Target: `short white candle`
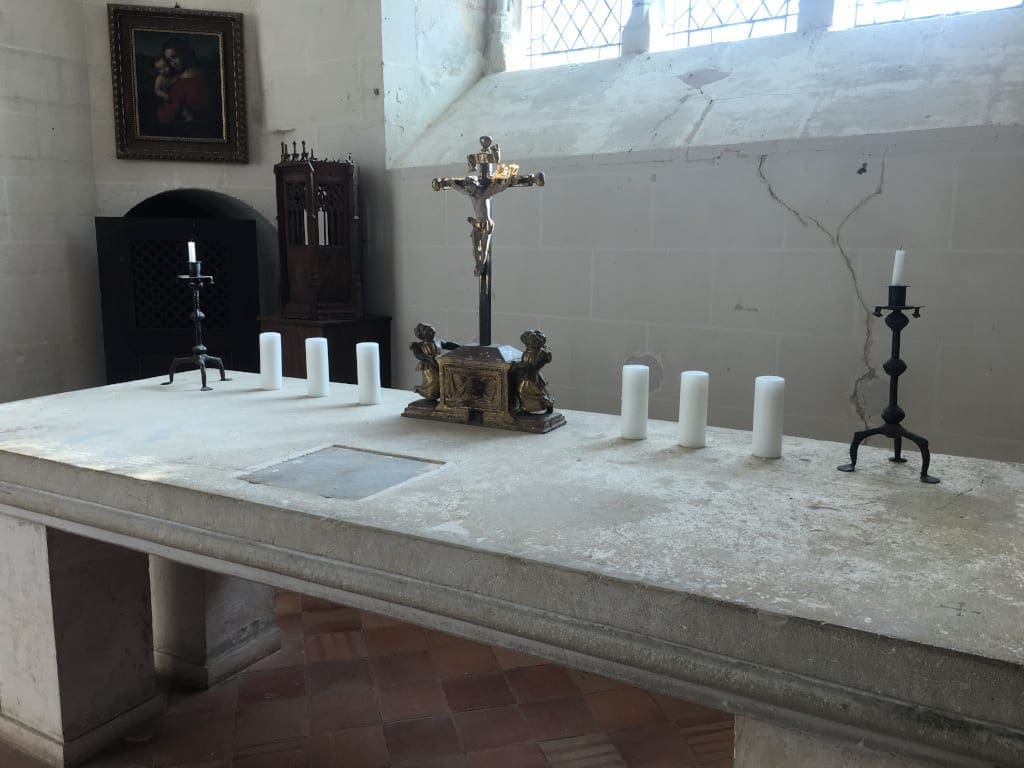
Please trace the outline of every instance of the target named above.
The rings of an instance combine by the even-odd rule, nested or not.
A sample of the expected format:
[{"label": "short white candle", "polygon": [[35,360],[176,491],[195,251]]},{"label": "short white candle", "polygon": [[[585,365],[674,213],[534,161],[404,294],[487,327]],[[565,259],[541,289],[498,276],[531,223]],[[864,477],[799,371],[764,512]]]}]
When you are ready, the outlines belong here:
[{"label": "short white candle", "polygon": [[699,448],[706,446],[706,432],[708,401],[709,373],[702,371],[685,371],[680,374],[680,388],[678,442],[682,447]]},{"label": "short white candle", "polygon": [[382,402],[382,394],[380,370],[379,344],[375,342],[361,342],[356,345],[357,376],[359,399],[359,404],[364,405],[378,404]]},{"label": "short white candle", "polygon": [[196,254],[196,245],[195,241],[187,241],[188,257],[188,263],[195,263],[197,259]]},{"label": "short white candle", "polygon": [[753,423],[752,452],[754,456],[771,459],[781,457],[782,449],[785,379],[778,376],[758,376],[755,381],[755,389],[753,411]]},{"label": "short white candle", "polygon": [[623,438],[636,440],[645,439],[647,435],[648,403],[649,393],[649,367],[645,365],[633,364],[627,364],[622,369],[621,432]]},{"label": "short white candle", "polygon": [[308,392],[309,397],[324,397],[328,395],[330,390],[329,371],[328,348],[327,339],[322,337],[306,338],[305,343],[306,365]]},{"label": "short white candle", "polygon": [[260,357],[260,369],[261,389],[268,390],[277,390],[282,388],[281,334],[277,332],[264,332],[259,335]]},{"label": "short white candle", "polygon": [[906,251],[901,248],[894,253],[894,262],[891,281],[890,285],[904,285],[904,277],[903,277],[906,255]]}]

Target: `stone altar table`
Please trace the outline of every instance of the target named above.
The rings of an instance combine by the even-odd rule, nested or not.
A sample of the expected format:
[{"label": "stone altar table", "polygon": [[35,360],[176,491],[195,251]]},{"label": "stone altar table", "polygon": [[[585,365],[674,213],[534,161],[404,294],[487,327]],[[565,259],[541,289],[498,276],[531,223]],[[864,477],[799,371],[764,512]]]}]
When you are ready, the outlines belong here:
[{"label": "stone altar table", "polygon": [[[282,391],[262,391],[256,374],[235,373],[213,393],[199,394],[197,380],[166,388],[152,379],[0,405],[0,736],[60,764],[75,762],[153,710],[153,689],[140,653],[148,639],[144,552],[220,573],[320,596],[553,660],[737,713],[737,767],[820,765],[825,753],[838,765],[1024,765],[1024,466],[943,456],[934,459],[943,484],[923,489],[916,474],[884,460],[884,449],[869,447],[854,475],[835,472],[846,445],[786,437],[784,459],[768,462],[749,456],[750,433],[710,428],[706,450],[675,446],[675,424],[652,420],[647,441],[621,440],[616,417],[575,411],[567,428],[542,436],[398,418],[415,394],[386,389],[382,406],[357,407],[355,386],[334,384],[329,398],[307,398],[303,380],[286,379]],[[330,498],[299,489],[251,482],[242,478],[331,445],[427,461],[429,470],[357,499]],[[112,618],[79,642],[65,634],[95,598],[97,616]],[[72,592],[79,610],[66,609]]]}]

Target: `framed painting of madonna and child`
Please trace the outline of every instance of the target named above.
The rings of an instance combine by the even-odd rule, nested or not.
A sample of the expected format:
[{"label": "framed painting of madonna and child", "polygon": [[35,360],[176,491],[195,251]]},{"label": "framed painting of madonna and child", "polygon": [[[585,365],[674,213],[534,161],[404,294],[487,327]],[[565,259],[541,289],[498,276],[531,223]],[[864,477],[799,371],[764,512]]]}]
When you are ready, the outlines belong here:
[{"label": "framed painting of madonna and child", "polygon": [[242,14],[122,5],[108,5],[116,145],[118,158],[248,162],[243,53]]}]

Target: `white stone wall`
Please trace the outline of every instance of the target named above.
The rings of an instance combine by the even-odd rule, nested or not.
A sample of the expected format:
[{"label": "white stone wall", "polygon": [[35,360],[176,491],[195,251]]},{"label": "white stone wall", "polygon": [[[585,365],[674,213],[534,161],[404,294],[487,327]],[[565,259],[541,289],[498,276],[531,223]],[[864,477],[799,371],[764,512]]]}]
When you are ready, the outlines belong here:
[{"label": "white stone wall", "polygon": [[89,114],[89,92],[80,3],[63,0],[0,1],[0,314],[0,402],[91,385],[102,382],[102,336],[92,217],[95,211]]},{"label": "white stone wall", "polygon": [[[545,371],[560,406],[611,412],[618,410],[620,365],[640,361],[653,365],[651,413],[656,418],[676,418],[679,371],[702,368],[711,372],[710,423],[750,429],[754,376],[775,373],[787,377],[786,433],[846,441],[865,416],[874,425],[889,393],[881,364],[889,357],[889,330],[868,312],[886,301],[894,248],[905,245],[910,299],[926,307],[903,334],[903,356],[910,368],[900,382],[907,427],[930,438],[935,451],[1016,460],[1024,460],[1024,409],[1019,396],[1024,369],[1020,288],[1024,283],[1024,225],[1018,209],[1024,197],[1024,133],[1019,129],[944,136],[846,140],[821,150],[792,145],[761,154],[730,154],[714,160],[613,155],[596,158],[526,160],[526,170],[546,169],[549,183],[542,189],[510,189],[495,200],[494,341],[517,344],[521,331],[538,326],[547,333],[555,360]],[[394,171],[398,247],[396,350],[405,349],[415,322],[431,321],[443,337],[465,342],[476,336],[476,295],[464,196],[431,191],[429,178],[462,169],[441,166]],[[416,379],[413,359],[396,358],[397,386],[410,388]]]}]

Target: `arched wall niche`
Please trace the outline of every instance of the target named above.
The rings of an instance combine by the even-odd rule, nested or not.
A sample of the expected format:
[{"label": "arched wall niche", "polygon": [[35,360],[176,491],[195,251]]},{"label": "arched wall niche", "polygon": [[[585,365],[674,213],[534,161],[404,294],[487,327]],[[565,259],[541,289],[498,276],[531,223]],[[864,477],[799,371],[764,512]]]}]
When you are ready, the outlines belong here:
[{"label": "arched wall niche", "polygon": [[238,199],[216,191],[192,188],[184,188],[159,193],[143,200],[126,212],[125,218],[172,219],[249,219],[255,221],[257,234],[257,262],[259,271],[260,309],[262,315],[277,314],[279,307],[279,264],[277,231],[273,224],[252,206]]}]

